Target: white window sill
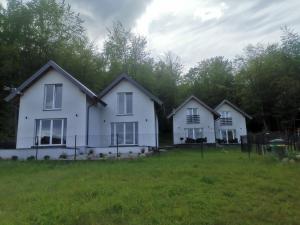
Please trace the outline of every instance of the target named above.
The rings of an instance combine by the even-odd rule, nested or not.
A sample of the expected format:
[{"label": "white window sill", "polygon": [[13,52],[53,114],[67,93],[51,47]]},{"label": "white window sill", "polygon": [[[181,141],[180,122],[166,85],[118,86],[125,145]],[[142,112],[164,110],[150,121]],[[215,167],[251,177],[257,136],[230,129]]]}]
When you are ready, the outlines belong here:
[{"label": "white window sill", "polygon": [[130,114],[116,114],[116,116],[133,116],[135,114],[132,113]]},{"label": "white window sill", "polygon": [[53,109],[43,109],[43,111],[61,111],[63,109],[61,108],[57,108]]}]

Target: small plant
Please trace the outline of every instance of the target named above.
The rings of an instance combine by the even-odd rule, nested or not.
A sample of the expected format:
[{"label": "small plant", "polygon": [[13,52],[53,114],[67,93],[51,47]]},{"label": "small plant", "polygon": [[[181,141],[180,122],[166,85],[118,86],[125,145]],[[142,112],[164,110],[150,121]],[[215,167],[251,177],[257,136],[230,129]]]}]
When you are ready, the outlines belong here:
[{"label": "small plant", "polygon": [[14,155],[10,158],[15,161],[18,160],[18,156]]},{"label": "small plant", "polygon": [[111,153],[113,152],[108,152],[109,155],[113,154]]},{"label": "small plant", "polygon": [[44,160],[49,160],[50,158],[50,156],[49,155],[45,155],[44,158]]},{"label": "small plant", "polygon": [[141,149],[141,153],[144,154],[145,153],[145,149],[143,149],[145,148]]},{"label": "small plant", "polygon": [[94,154],[94,150],[92,149],[90,149],[88,153],[88,155],[93,155]]},{"label": "small plant", "polygon": [[99,157],[102,158],[104,158],[104,154],[103,153],[99,153]]},{"label": "small plant", "polygon": [[30,161],[35,160],[35,156],[32,155],[32,156],[27,157],[27,160]]},{"label": "small plant", "polygon": [[131,151],[129,151],[130,156],[133,152]]},{"label": "small plant", "polygon": [[210,184],[214,184],[216,182],[216,178],[215,177],[207,176],[203,176],[201,180],[203,183]]},{"label": "small plant", "polygon": [[61,159],[67,159],[67,154],[66,153],[62,153],[59,157]]}]

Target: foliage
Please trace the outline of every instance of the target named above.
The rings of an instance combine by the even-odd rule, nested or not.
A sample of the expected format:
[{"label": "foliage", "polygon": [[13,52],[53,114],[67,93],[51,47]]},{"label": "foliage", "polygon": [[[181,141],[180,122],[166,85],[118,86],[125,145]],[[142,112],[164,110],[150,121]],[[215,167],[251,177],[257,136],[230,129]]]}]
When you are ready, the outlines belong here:
[{"label": "foliage", "polygon": [[28,1],[14,0],[8,0],[6,8],[0,6],[0,118],[0,141],[8,141],[15,136],[17,112],[17,101],[7,104],[2,99],[9,93],[2,90],[2,86],[17,87],[49,60],[52,59],[94,91],[98,93],[119,74],[125,72],[131,76],[161,99],[164,103],[163,108],[158,108],[160,130],[164,133],[171,131],[171,123],[165,117],[187,97],[192,94],[198,97],[213,108],[225,98],[237,104],[254,118],[250,123],[252,131],[286,129],[290,128],[295,129],[300,107],[300,39],[298,34],[288,28],[283,28],[281,42],[265,45],[249,45],[241,55],[232,60],[219,56],[203,60],[185,72],[179,57],[169,52],[158,58],[153,57],[147,47],[147,39],[134,33],[130,29],[123,26],[121,22],[116,22],[108,30],[102,51],[96,48],[87,37],[83,21],[77,13],[72,10],[71,6],[62,1],[52,0],[32,0]]},{"label": "foliage", "polygon": [[25,162],[0,161],[0,203],[1,207],[0,220],[2,224],[48,224],[63,224],[67,225],[76,224],[129,224],[134,225],[153,224],[249,224],[297,224],[300,219],[299,208],[300,186],[300,167],[296,164],[285,164],[272,160],[267,156],[252,155],[250,161],[247,155],[231,149],[225,154],[218,150],[210,149],[204,152],[203,160],[199,149],[176,149],[160,155],[136,160],[100,161],[73,161],[68,163],[60,161],[43,161]]}]

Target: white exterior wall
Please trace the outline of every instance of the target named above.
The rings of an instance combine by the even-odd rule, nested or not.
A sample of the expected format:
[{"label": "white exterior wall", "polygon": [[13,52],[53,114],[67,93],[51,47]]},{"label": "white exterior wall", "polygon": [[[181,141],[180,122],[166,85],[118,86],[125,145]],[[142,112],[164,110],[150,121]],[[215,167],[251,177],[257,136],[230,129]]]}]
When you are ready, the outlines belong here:
[{"label": "white exterior wall", "polygon": [[87,113],[89,113],[89,124],[88,129],[89,127],[88,138],[88,146],[92,147],[96,147],[105,146],[103,142],[104,142],[103,138],[103,131],[101,131],[102,127],[101,126],[101,121],[103,121],[103,117],[101,114],[105,109],[106,108],[99,103],[96,105],[89,105],[92,103],[88,103],[87,106]]},{"label": "white exterior wall", "polygon": [[[185,128],[203,128],[203,137],[207,137],[207,143],[215,143],[214,121],[214,115],[208,110],[196,101],[192,99],[187,103],[179,110],[173,116],[173,143],[176,144],[182,144],[185,142],[180,140],[181,137],[185,138],[186,136],[185,132]],[[198,108],[199,110],[200,120],[200,124],[187,124],[186,121],[187,112],[187,108]]]},{"label": "white exterior wall", "polygon": [[[17,148],[29,148],[33,146],[35,133],[35,119],[43,119],[66,118],[67,122],[66,137],[67,135],[66,144],[68,146],[74,146],[74,138],[76,134],[78,136],[77,141],[78,146],[85,146],[86,124],[86,95],[76,86],[63,76],[54,70],[50,70],[45,74],[29,88],[26,90],[20,98],[19,117],[18,123],[17,142]],[[62,83],[62,109],[53,111],[44,111],[44,84],[57,84]]]},{"label": "white exterior wall", "polygon": [[[156,147],[156,138],[158,141],[158,130],[159,129],[155,130],[155,126],[156,122],[154,102],[145,94],[136,87],[126,80],[123,80],[106,94],[102,99],[103,101],[107,103],[107,106],[100,109],[101,113],[100,125],[101,129],[102,143],[103,146],[110,146],[111,124],[113,122],[138,122],[138,146],[149,146]],[[117,92],[133,92],[133,115],[117,115]]]},{"label": "white exterior wall", "polygon": [[215,124],[216,134],[216,138],[218,139],[222,138],[220,136],[220,129],[234,129],[236,130],[236,134],[239,144],[240,142],[240,136],[245,135],[247,135],[246,121],[245,116],[244,116],[229,105],[227,104],[223,104],[223,105],[219,107],[216,111],[221,114],[222,111],[227,111],[231,113],[232,121],[232,126],[220,126],[220,119],[216,120]]}]

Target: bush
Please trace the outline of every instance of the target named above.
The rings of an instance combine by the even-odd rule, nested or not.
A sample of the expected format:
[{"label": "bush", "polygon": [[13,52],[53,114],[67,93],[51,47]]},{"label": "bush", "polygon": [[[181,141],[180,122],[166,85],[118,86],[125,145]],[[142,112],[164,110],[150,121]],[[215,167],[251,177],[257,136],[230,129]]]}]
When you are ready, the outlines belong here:
[{"label": "bush", "polygon": [[99,153],[99,157],[102,158],[104,158],[104,154],[103,153]]},{"label": "bush", "polygon": [[11,158],[11,159],[15,161],[18,160],[18,156],[13,155]]},{"label": "bush", "polygon": [[145,148],[141,149],[141,153],[144,154],[145,153],[145,149],[143,149]]},{"label": "bush", "polygon": [[50,156],[49,155],[45,155],[44,158],[44,160],[49,160],[50,158]]},{"label": "bush", "polygon": [[90,149],[88,153],[88,155],[90,155],[94,154],[94,150],[92,149]]},{"label": "bush", "polygon": [[61,159],[67,159],[67,154],[66,153],[62,153],[59,157]]},{"label": "bush", "polygon": [[27,160],[30,161],[35,160],[35,156],[32,155],[32,156],[27,157]]}]

